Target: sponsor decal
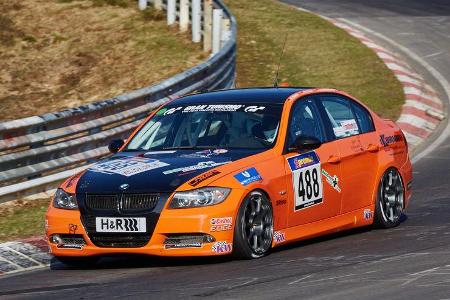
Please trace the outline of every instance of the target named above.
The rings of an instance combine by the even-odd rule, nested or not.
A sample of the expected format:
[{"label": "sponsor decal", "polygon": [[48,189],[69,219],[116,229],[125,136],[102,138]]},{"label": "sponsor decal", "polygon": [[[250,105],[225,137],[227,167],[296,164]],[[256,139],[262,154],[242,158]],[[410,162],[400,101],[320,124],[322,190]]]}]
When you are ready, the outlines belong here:
[{"label": "sponsor decal", "polygon": [[276,202],[276,206],[279,206],[284,205],[288,202],[287,201],[286,199],[281,199],[283,200],[277,200]]},{"label": "sponsor decal", "polygon": [[232,244],[224,241],[222,241],[214,243],[212,247],[212,251],[219,254],[224,253],[228,253],[232,251]]},{"label": "sponsor decal", "polygon": [[322,169],[322,174],[326,179],[326,180],[333,188],[334,189],[340,193],[341,191],[340,187],[338,186],[339,182],[339,179],[336,175],[332,176],[326,171],[327,170]]},{"label": "sponsor decal", "polygon": [[156,113],[156,115],[169,115],[173,114],[177,112],[187,113],[198,112],[234,112],[243,109],[244,112],[256,113],[256,112],[264,110],[267,107],[263,106],[247,106],[240,104],[203,104],[199,105],[192,105],[184,107],[181,106],[168,109],[167,108],[163,108]]},{"label": "sponsor decal", "polygon": [[373,218],[373,212],[369,209],[364,209],[363,214],[365,220],[369,220]]},{"label": "sponsor decal", "polygon": [[76,234],[76,231],[78,227],[76,224],[69,224],[68,227],[69,234]]},{"label": "sponsor decal", "polygon": [[144,153],[144,157],[148,155],[152,155],[165,154],[172,154],[176,152],[176,150],[164,150],[160,151],[151,151]]},{"label": "sponsor decal", "polygon": [[230,161],[223,162],[205,161],[204,162],[200,162],[195,165],[177,168],[169,170],[164,171],[163,174],[165,174],[165,175],[174,173],[183,172],[183,173],[208,168],[214,167],[226,164],[230,162]]},{"label": "sponsor decal", "polygon": [[215,156],[226,153],[229,151],[225,149],[214,149],[216,150],[206,149],[208,150],[204,150],[193,153],[180,155],[180,157],[191,158],[208,158],[214,156]]},{"label": "sponsor decal", "polygon": [[337,138],[345,137],[354,135],[359,134],[359,131],[358,126],[356,120],[352,119],[348,120],[344,120],[339,122],[340,126],[336,127],[333,128],[334,133]]},{"label": "sponsor decal", "polygon": [[249,106],[245,108],[244,111],[247,112],[257,112],[265,109],[265,106]]},{"label": "sponsor decal", "polygon": [[381,135],[380,136],[380,140],[381,144],[385,147],[397,142],[402,141],[403,139],[402,135],[396,135],[386,136],[383,134]]},{"label": "sponsor decal", "polygon": [[170,165],[155,159],[151,159],[136,157],[131,158],[123,158],[110,160],[105,162],[101,162],[96,164],[88,170],[107,174],[116,174],[129,177],[146,171],[163,167]]},{"label": "sponsor decal", "polygon": [[323,187],[321,175],[321,165],[320,160],[316,153],[314,151],[294,156],[287,159],[290,168],[292,172],[292,177],[294,190],[295,202],[294,210],[297,211],[323,202]]},{"label": "sponsor decal", "polygon": [[285,235],[284,233],[280,231],[276,231],[275,233],[274,231],[273,239],[275,243],[281,243],[285,241],[286,239],[285,240]]},{"label": "sponsor decal", "polygon": [[213,170],[206,172],[196,177],[190,181],[189,180],[189,185],[193,186],[194,187],[201,183],[202,182],[212,177],[221,173],[221,172],[216,170]]},{"label": "sponsor decal", "polygon": [[261,176],[255,168],[251,168],[249,169],[248,169],[235,175],[234,174],[234,178],[240,182],[243,186],[246,186],[253,182],[262,180],[262,178]]},{"label": "sponsor decal", "polygon": [[202,243],[200,242],[181,242],[179,243],[169,243],[164,245],[164,248],[167,249],[171,249],[188,248],[200,248],[202,247]]},{"label": "sponsor decal", "polygon": [[213,105],[200,105],[188,106],[183,109],[183,113],[198,112],[214,112],[218,111],[220,112],[225,111],[225,112],[229,111],[231,112],[236,111],[245,106],[243,105],[223,104],[217,104]]},{"label": "sponsor decal", "polygon": [[320,163],[320,161],[316,153],[314,152],[309,152],[304,154],[303,154],[289,158],[288,157],[288,162],[290,167],[292,171],[295,171],[302,168],[308,167],[315,164]]},{"label": "sponsor decal", "polygon": [[220,231],[224,231],[231,230],[232,228],[232,217],[224,217],[222,218],[212,218],[210,221],[211,227],[210,231],[215,232]]}]

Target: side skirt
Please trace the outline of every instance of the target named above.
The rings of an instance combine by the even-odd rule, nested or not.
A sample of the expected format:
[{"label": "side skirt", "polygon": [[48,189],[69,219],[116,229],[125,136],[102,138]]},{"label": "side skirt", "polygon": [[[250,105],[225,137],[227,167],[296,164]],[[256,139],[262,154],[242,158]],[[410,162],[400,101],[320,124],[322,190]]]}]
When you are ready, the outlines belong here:
[{"label": "side skirt", "polygon": [[296,226],[280,230],[275,232],[272,247],[276,247],[282,245],[287,244],[291,242],[303,240],[337,232],[354,228],[366,226],[373,224],[374,210],[374,204],[366,207],[359,209],[340,215],[326,219],[306,224]]}]

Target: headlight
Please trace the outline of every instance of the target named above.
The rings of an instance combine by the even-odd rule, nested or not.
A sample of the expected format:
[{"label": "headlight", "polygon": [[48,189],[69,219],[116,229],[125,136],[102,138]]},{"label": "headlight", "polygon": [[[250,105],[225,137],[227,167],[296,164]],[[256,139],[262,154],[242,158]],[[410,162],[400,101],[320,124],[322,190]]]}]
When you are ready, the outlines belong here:
[{"label": "headlight", "polygon": [[200,207],[214,205],[222,202],[226,199],[230,192],[230,189],[226,188],[214,187],[208,187],[190,191],[178,192],[174,195],[169,206],[171,208],[181,208]]},{"label": "headlight", "polygon": [[54,196],[53,202],[53,206],[56,208],[67,209],[73,210],[74,209],[78,209],[77,201],[76,200],[74,195],[66,192],[62,189],[58,188]]}]

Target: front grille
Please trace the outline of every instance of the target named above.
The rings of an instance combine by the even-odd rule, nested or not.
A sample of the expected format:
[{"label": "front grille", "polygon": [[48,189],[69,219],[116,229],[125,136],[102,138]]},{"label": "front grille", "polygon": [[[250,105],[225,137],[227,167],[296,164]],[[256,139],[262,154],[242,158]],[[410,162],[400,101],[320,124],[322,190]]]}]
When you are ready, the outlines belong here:
[{"label": "front grille", "polygon": [[86,194],[86,205],[88,209],[99,210],[114,210],[118,208],[122,211],[150,210],[154,209],[160,197],[159,194],[105,194]]},{"label": "front grille", "polygon": [[146,217],[147,228],[147,232],[143,233],[112,233],[96,232],[96,216],[88,215],[82,215],[81,219],[87,231],[89,237],[93,244],[99,247],[104,247],[109,248],[113,247],[118,248],[136,248],[143,247],[149,242],[151,237],[158,218],[149,216]]},{"label": "front grille", "polygon": [[[143,247],[148,244],[158,221],[160,212],[163,202],[167,201],[169,194],[165,193],[161,194],[157,193],[149,194],[100,194],[78,193],[77,198],[81,215],[81,220],[92,243],[98,247],[133,248]],[[96,232],[96,218],[99,217],[146,217],[146,233],[138,232],[118,233],[112,232]],[[157,205],[160,201],[162,205]]]},{"label": "front grille", "polygon": [[109,248],[113,247],[118,248],[134,248],[143,247],[149,242],[150,238],[149,234],[145,233],[135,234],[137,233],[131,234],[121,234],[115,233],[117,234],[108,235],[97,233],[91,233],[90,237],[92,242],[99,247],[104,247]]}]

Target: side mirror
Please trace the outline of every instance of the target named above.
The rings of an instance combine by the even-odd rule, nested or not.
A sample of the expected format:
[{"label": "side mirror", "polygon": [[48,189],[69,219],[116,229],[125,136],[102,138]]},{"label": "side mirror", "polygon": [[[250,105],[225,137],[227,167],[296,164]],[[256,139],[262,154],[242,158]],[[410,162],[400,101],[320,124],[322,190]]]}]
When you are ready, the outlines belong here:
[{"label": "side mirror", "polygon": [[309,136],[305,136],[299,135],[301,136],[298,136],[293,144],[289,146],[288,151],[291,152],[297,152],[307,150],[312,150],[316,149],[320,147],[322,143],[320,140],[315,137]]},{"label": "side mirror", "polygon": [[118,152],[118,151],[124,144],[124,140],[120,139],[116,139],[111,141],[110,142],[108,146],[109,151],[114,154]]}]

